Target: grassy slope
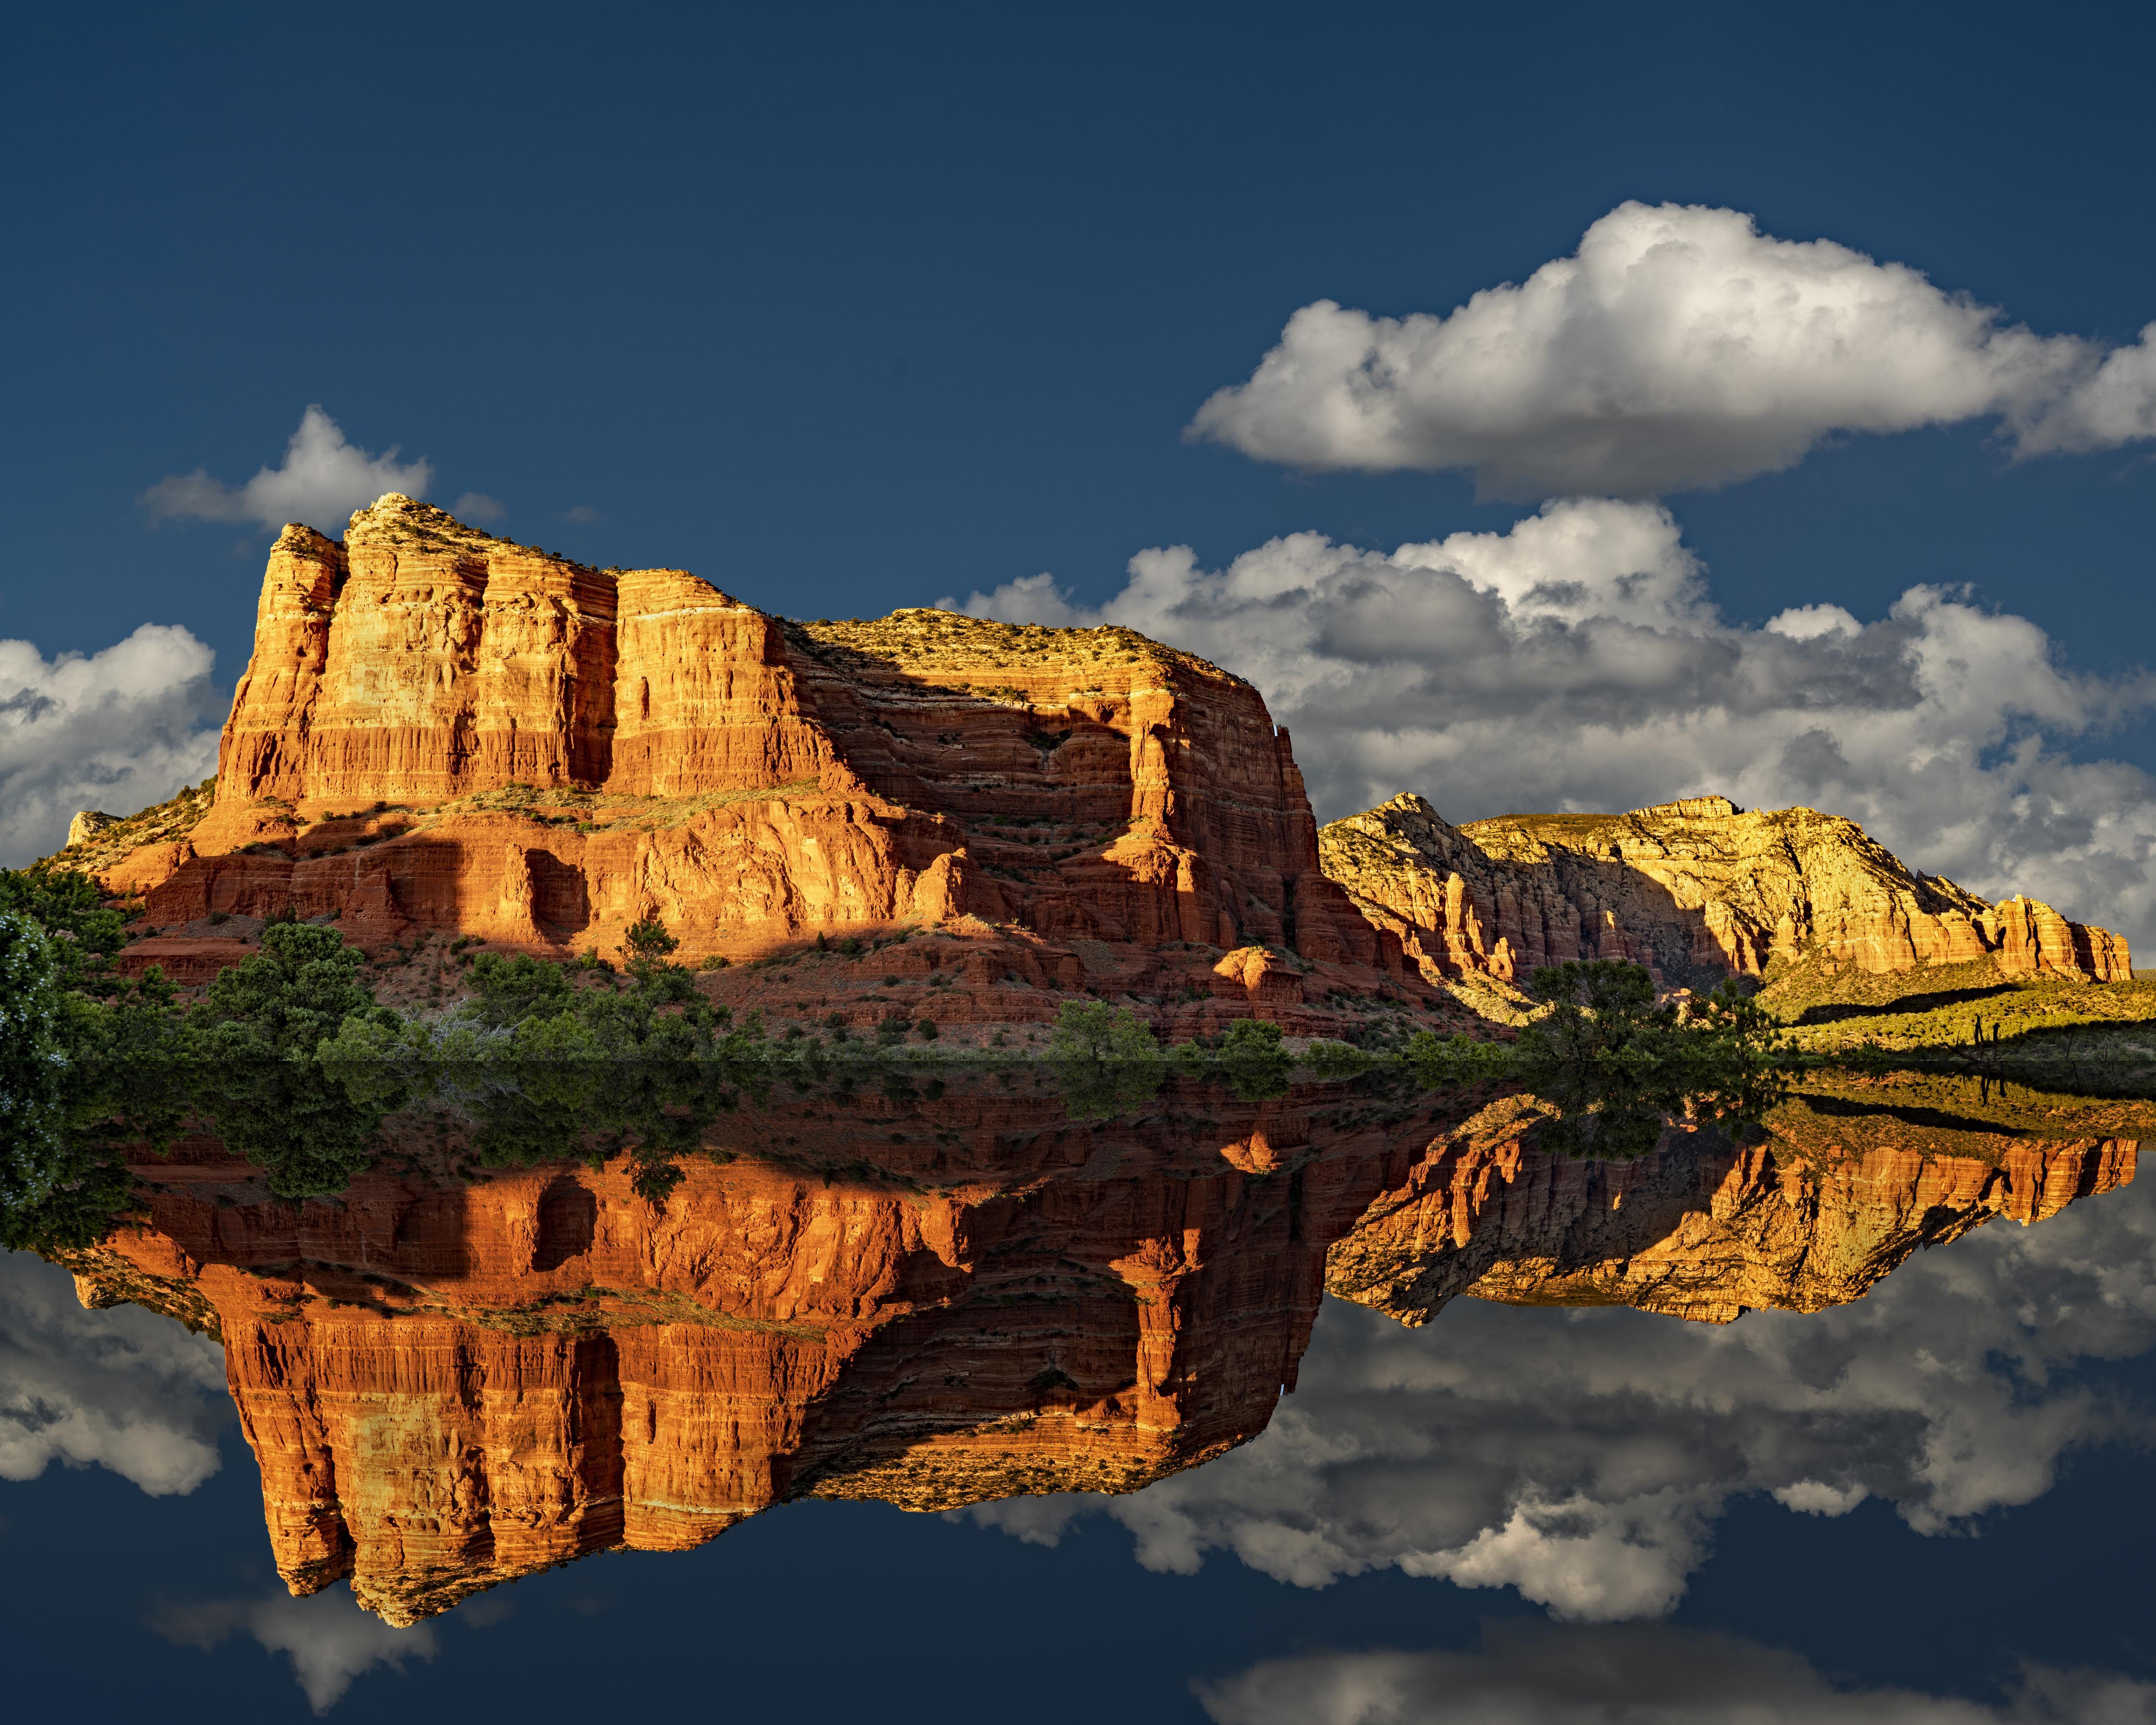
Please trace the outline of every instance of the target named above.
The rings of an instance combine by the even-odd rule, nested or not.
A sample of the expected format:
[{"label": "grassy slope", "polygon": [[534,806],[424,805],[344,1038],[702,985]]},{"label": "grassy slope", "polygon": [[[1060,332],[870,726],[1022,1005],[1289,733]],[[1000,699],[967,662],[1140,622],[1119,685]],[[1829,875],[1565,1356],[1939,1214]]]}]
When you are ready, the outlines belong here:
[{"label": "grassy slope", "polygon": [[[1794,1045],[1808,1053],[1832,1056],[1876,1049],[1920,1063],[2078,1087],[2156,1088],[2156,980],[2101,984],[2059,978],[2007,976],[1989,959],[1896,975],[1830,971],[1814,960],[1773,971],[1758,999],[1789,1031]],[[1976,1048],[1974,1030],[1980,1023],[1984,1041]]]},{"label": "grassy slope", "polygon": [[2156,1138],[2156,1103],[2134,1097],[2106,1099],[2048,1089],[1980,1073],[1893,1072],[1875,1074],[1828,1070],[1804,1074],[1767,1118],[1778,1135],[1801,1144],[1814,1138],[1841,1151],[1918,1144],[1929,1154],[1996,1158],[2001,1133],[2045,1142],[2100,1138]]}]

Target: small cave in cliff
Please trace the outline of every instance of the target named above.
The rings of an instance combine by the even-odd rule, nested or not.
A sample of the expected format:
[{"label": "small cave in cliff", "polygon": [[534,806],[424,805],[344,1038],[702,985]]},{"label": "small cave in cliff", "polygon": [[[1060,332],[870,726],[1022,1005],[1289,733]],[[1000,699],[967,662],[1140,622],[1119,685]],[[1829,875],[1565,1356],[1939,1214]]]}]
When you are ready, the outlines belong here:
[{"label": "small cave in cliff", "polygon": [[564,1176],[552,1180],[544,1189],[538,1202],[536,1246],[531,1267],[534,1271],[550,1271],[589,1250],[595,1237],[598,1208],[596,1196],[573,1177]]},{"label": "small cave in cliff", "polygon": [[531,881],[533,919],[539,929],[557,941],[564,941],[584,930],[592,920],[588,890],[584,873],[576,866],[562,861],[546,850],[533,848],[526,853]]}]

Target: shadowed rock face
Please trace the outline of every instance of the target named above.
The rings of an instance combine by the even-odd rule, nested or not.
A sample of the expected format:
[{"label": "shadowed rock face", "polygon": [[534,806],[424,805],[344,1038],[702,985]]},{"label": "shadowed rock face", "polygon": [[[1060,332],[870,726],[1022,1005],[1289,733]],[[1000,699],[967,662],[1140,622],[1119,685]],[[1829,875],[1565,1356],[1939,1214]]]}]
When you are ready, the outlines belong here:
[{"label": "shadowed rock face", "polygon": [[2047,905],[2019,896],[1994,906],[1944,878],[1912,873],[1852,822],[1805,809],[1745,813],[1722,797],[1698,797],[1620,816],[1512,816],[1452,827],[1422,798],[1405,794],[1373,810],[1327,826],[1319,835],[1323,865],[1375,925],[1397,935],[1428,977],[1523,979],[1537,965],[1577,959],[1618,958],[1644,964],[1668,985],[1705,986],[1727,976],[1759,976],[1772,957],[1815,955],[1861,971],[1888,973],[1992,957],[2008,974],[2056,974],[2102,981],[2131,980],[2131,957],[2123,938],[2067,919]]},{"label": "shadowed rock face", "polygon": [[[1808,1310],[1857,1297],[1907,1255],[2003,1214],[2028,1223],[2132,1179],[2134,1144],[2007,1129],[1865,1094],[1792,1104],[1756,1145],[1681,1129],[1637,1163],[1579,1163],[1533,1146],[1543,1104],[1517,1097],[1433,1120],[1312,1091],[1259,1105],[1194,1095],[1138,1125],[1077,1125],[1055,1106],[1000,1094],[860,1105],[840,1115],[815,1099],[742,1120],[659,1209],[634,1197],[622,1169],[553,1165],[453,1186],[380,1166],[335,1203],[268,1203],[256,1173],[206,1139],[138,1171],[151,1182],[146,1218],[70,1261],[85,1304],[135,1299],[219,1335],[246,1435],[256,1451],[279,1573],[301,1594],[349,1574],[360,1600],[392,1622],[413,1622],[478,1589],[603,1548],[684,1549],[773,1504],[801,1496],[868,1497],[927,1511],[1027,1493],[1131,1491],[1255,1436],[1295,1378],[1323,1290],[1421,1324],[1457,1293],[1519,1304],[1616,1303],[1721,1323],[1759,1305]],[[2064,1135],[2072,1109],[2034,1124]]]},{"label": "shadowed rock face", "polygon": [[[187,832],[103,865],[110,888],[145,893],[147,918],[163,927],[218,914],[335,916],[354,939],[377,945],[439,929],[540,948],[611,948],[632,921],[658,915],[681,940],[683,958],[752,955],[807,935],[896,923],[1021,928],[1040,943],[1101,942],[1128,953],[1173,944],[1297,955],[1268,985],[1300,1000],[1310,965],[1332,969],[1311,993],[1421,982],[1318,867],[1315,822],[1286,739],[1247,682],[1128,631],[1022,628],[919,610],[871,622],[788,624],[679,570],[597,570],[495,538],[393,493],[354,515],[343,542],[293,525],[270,553],[251,657],[223,734],[215,807]],[[145,945],[130,963],[192,958]]]}]

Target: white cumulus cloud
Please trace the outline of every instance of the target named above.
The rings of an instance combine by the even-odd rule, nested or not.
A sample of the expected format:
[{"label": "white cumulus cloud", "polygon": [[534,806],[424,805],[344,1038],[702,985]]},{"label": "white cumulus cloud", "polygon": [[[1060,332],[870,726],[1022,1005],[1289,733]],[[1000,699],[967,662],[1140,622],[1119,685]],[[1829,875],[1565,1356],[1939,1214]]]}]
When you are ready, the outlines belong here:
[{"label": "white cumulus cloud", "polygon": [[2139,940],[2156,935],[2156,777],[2116,760],[2075,760],[2068,751],[2156,702],[2156,677],[2080,675],[2065,666],[2041,627],[1944,586],[1914,585],[1866,621],[1836,605],[1797,606],[1758,626],[1724,620],[1671,515],[1650,502],[1578,498],[1553,502],[1503,533],[1466,533],[1378,553],[1305,533],[1273,540],[1209,571],[1183,546],[1140,553],[1124,589],[1097,609],[1076,605],[1045,574],[970,595],[965,611],[1015,621],[1124,624],[1250,677],[1291,734],[1321,820],[1336,818],[1414,790],[1455,821],[1519,811],[1620,811],[1695,793],[1721,792],[1748,806],[1811,806],[1858,821],[1910,863],[1996,897],[2023,891]]},{"label": "white cumulus cloud", "polygon": [[1212,1463],[1113,1501],[1070,1495],[1009,1501],[963,1512],[1026,1540],[1051,1543],[1080,1515],[1106,1514],[1132,1530],[1141,1564],[1187,1573],[1218,1552],[1285,1583],[1310,1587],[1386,1567],[1471,1588],[1511,1588],[1563,1620],[1603,1621],[1661,1616],[1679,1603],[1732,1497],[1768,1493],[1794,1512],[1835,1516],[1876,1497],[1921,1533],[1973,1532],[1986,1511],[2032,1502],[2052,1488],[2062,1456],[2091,1444],[2156,1437],[2156,1417],[2076,1377],[2086,1362],[2134,1357],[2156,1347],[2156,1190],[2130,1185],[2027,1229],[1999,1222],[1907,1264],[1864,1300],[1813,1316],[1758,1310],[1721,1328],[1620,1309],[1519,1309],[1457,1299],[1419,1330],[1328,1299],[1291,1396],[1259,1439]]},{"label": "white cumulus cloud", "polygon": [[1883,263],[1827,239],[1794,242],[1760,234],[1753,217],[1727,209],[1624,203],[1589,228],[1575,255],[1547,262],[1523,283],[1485,289],[1449,314],[1379,317],[1322,300],[1297,310],[1248,382],[1219,390],[1202,406],[1189,430],[1261,459],[1313,469],[1471,471],[1484,495],[1530,498],[1583,493],[1637,496],[1721,483],[1792,466],[1823,438],[1845,432],[1890,433],[1988,417],[2001,421],[2020,455],[2097,449],[2156,435],[2156,324],[2133,347],[2112,351],[2078,336],[2039,336],[1901,263]]},{"label": "white cumulus cloud", "polygon": [[380,1665],[402,1672],[407,1658],[434,1659],[438,1650],[438,1636],[431,1625],[393,1629],[361,1609],[344,1585],[304,1599],[280,1595],[163,1605],[152,1617],[151,1627],[167,1640],[208,1650],[234,1633],[248,1633],[266,1651],[289,1655],[300,1685],[315,1713],[324,1714],[343,1697],[357,1677]]},{"label": "white cumulus cloud", "polygon": [[2071,1721],[2140,1725],[2156,1719],[2156,1686],[2112,1672],[2024,1666],[2000,1704],[1888,1686],[1866,1687],[1832,1682],[1799,1655],[1729,1636],[1649,1625],[1615,1629],[1496,1622],[1485,1625],[1481,1647],[1472,1650],[1331,1652],[1270,1661],[1199,1691],[1199,1700],[1216,1725],[1714,1725],[1742,1719],[1748,1725],[2069,1725]]},{"label": "white cumulus cloud", "polygon": [[232,1418],[219,1347],[163,1316],[130,1305],[90,1312],[80,1307],[69,1274],[26,1254],[0,1253],[0,1480],[35,1480],[54,1461],[70,1467],[105,1466],[155,1496],[188,1493],[218,1470],[218,1434]]},{"label": "white cumulus cloud", "polygon": [[126,815],[157,802],[214,771],[226,698],[213,683],[213,652],[182,626],[144,624],[124,640],[93,655],[63,654],[49,661],[28,641],[0,641],[0,866],[18,866],[62,846],[73,813],[87,808]]},{"label": "white cumulus cloud", "polygon": [[377,456],[350,443],[335,420],[317,404],[306,407],[280,467],[264,466],[239,487],[226,485],[198,468],[190,474],[169,476],[146,491],[140,500],[155,518],[254,523],[272,532],[290,522],[303,523],[339,537],[351,513],[389,491],[422,497],[433,481],[433,468],[424,459],[399,465],[395,445]]}]

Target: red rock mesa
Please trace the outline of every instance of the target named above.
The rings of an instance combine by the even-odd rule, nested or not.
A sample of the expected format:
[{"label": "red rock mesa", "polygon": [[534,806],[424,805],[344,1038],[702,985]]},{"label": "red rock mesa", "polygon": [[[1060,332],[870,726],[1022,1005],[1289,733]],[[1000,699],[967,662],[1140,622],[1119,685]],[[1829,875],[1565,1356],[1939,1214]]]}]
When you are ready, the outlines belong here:
[{"label": "red rock mesa", "polygon": [[[598,570],[493,538],[394,493],[354,515],[341,543],[296,524],[272,548],[249,661],[223,734],[213,806],[102,867],[111,888],[146,894],[145,914],[159,928],[284,910],[335,918],[362,945],[446,929],[542,950],[612,949],[629,924],[656,915],[680,939],[682,958],[755,956],[810,938],[903,923],[1022,936],[1061,986],[1172,947],[1200,990],[1275,1011],[1340,988],[1425,990],[1393,940],[1372,929],[1319,867],[1315,824],[1287,740],[1246,682],[1126,630],[1014,627],[920,609],[870,622],[790,624],[674,569]],[[212,971],[234,953],[213,935],[200,951],[142,942],[132,961]]]}]

